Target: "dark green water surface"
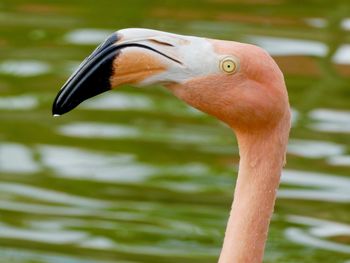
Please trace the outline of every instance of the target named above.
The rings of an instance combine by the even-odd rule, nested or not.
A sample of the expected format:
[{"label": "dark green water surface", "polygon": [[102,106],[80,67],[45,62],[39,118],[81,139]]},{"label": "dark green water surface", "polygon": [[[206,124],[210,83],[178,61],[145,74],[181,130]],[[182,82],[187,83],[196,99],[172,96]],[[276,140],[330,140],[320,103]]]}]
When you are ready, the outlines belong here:
[{"label": "dark green water surface", "polygon": [[89,100],[71,113],[60,118],[51,118],[51,104],[58,90],[81,61],[111,32],[125,27],[147,27],[177,33],[248,42],[262,46],[272,54],[284,72],[293,110],[293,126],[288,153],[288,163],[283,174],[266,250],[265,262],[350,262],[350,1],[235,0],[177,1],[144,0],[112,1],[20,1],[1,0],[0,5],[0,262],[9,263],[108,263],[112,262],[129,263],[143,262],[152,263],[203,263],[216,262],[219,255],[237,173],[238,151],[235,138],[228,128],[214,119],[186,106],[161,87],[142,89],[128,87]]}]

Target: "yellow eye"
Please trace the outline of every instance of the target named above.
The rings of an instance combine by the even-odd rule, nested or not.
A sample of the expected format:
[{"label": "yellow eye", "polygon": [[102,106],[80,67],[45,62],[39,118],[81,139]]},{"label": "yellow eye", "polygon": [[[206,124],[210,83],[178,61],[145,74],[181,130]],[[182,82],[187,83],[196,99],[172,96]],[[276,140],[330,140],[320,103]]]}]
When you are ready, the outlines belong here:
[{"label": "yellow eye", "polygon": [[222,59],[220,63],[220,69],[224,72],[228,74],[232,74],[236,72],[238,67],[238,65],[235,59],[231,57],[227,57],[223,59]]}]

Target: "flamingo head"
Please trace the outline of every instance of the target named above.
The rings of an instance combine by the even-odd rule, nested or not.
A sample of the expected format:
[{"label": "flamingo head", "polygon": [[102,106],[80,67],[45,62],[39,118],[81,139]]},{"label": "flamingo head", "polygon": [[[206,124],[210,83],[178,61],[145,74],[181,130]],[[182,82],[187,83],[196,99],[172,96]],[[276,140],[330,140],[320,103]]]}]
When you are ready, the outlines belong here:
[{"label": "flamingo head", "polygon": [[243,131],[272,126],[279,122],[284,116],[289,115],[289,104],[283,76],[273,59],[262,49],[256,46],[237,42],[178,35],[159,31],[144,29],[124,29],[113,34],[92,53],[89,57],[84,60],[77,70],[67,81],[55,99],[53,106],[53,115],[61,115],[73,109],[83,101],[111,89],[116,89],[125,84],[137,86],[146,86],[156,84],[161,84],[168,88],[173,94],[186,102],[190,105],[223,121],[234,129]]}]

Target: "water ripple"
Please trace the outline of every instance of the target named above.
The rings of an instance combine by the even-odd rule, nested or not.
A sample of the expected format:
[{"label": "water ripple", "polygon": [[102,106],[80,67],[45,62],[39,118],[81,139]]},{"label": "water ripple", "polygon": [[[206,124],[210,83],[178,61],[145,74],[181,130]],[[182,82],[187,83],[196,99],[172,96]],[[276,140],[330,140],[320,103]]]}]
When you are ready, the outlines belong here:
[{"label": "water ripple", "polygon": [[48,73],[50,70],[50,65],[44,62],[33,60],[8,60],[1,63],[0,64],[0,73],[10,75],[24,77],[31,77],[40,75]]},{"label": "water ripple", "polygon": [[303,55],[324,57],[328,53],[328,49],[327,45],[321,42],[317,41],[297,39],[284,38],[260,36],[248,36],[247,40],[262,47],[267,50],[270,54],[275,56],[298,55]]},{"label": "water ripple", "polygon": [[19,96],[12,96],[0,97],[0,110],[26,110],[33,109],[37,107],[39,103],[37,97],[29,95],[23,95]]},{"label": "water ripple", "polygon": [[311,140],[291,139],[288,146],[288,153],[308,158],[319,158],[326,157],[335,156],[343,154],[346,150],[346,146],[330,142],[322,141]]},{"label": "water ripple", "polygon": [[116,182],[139,182],[144,180],[155,173],[155,169],[151,166],[135,162],[133,156],[129,154],[116,154],[110,155],[98,153],[90,152],[74,148],[49,146],[42,146],[38,148],[42,157],[42,161],[46,167],[48,167],[53,170],[56,175],[72,178],[82,178],[99,181]]},{"label": "water ripple", "polygon": [[137,111],[139,110],[151,112],[163,112],[168,113],[172,115],[176,113],[188,116],[203,116],[203,113],[196,109],[185,105],[179,101],[175,100],[166,100],[153,98],[150,96],[139,94],[132,94],[124,93],[119,91],[116,93],[111,93],[103,94],[86,102],[80,106],[84,109],[93,110],[128,110]]},{"label": "water ripple", "polygon": [[87,239],[88,235],[83,232],[70,230],[70,231],[60,229],[58,230],[51,230],[29,229],[25,229],[11,226],[0,223],[0,238],[6,238],[26,240],[43,242],[47,243],[56,244],[68,244],[77,242],[83,239]]},{"label": "water ripple", "polygon": [[[340,46],[333,57],[333,60],[334,62],[339,64],[350,65],[350,44],[345,44]],[[350,25],[350,22],[349,23]],[[349,29],[350,31],[350,28]]]},{"label": "water ripple", "polygon": [[342,155],[340,156],[333,156],[327,159],[327,163],[332,164],[330,165],[341,166],[350,166],[350,155]]},{"label": "water ripple", "polygon": [[24,174],[39,172],[40,168],[34,160],[34,156],[30,149],[20,144],[12,143],[6,143],[2,142],[0,145],[0,171],[6,173],[8,172],[13,173],[26,173]]},{"label": "water ripple", "polygon": [[[188,143],[193,144],[197,144],[201,146],[205,144],[213,144],[221,141],[225,141],[225,136],[216,133],[204,126],[189,125],[185,128],[175,127],[169,127],[161,123],[154,123],[154,125],[150,125],[150,123],[139,124],[135,126],[123,124],[94,123],[92,122],[76,122],[78,123],[67,124],[58,128],[58,133],[68,136],[86,138],[98,138],[102,139],[104,138],[108,139],[113,138],[131,138],[142,137],[142,140],[157,141],[172,143],[176,142],[184,144]],[[192,133],[187,133],[187,130],[191,129]]]},{"label": "water ripple", "polygon": [[117,124],[112,124],[90,123],[81,123],[77,123],[71,124],[60,127],[58,130],[59,133],[68,136],[86,138],[135,138],[141,136],[141,132],[135,127]]},{"label": "water ripple", "polygon": [[90,206],[104,207],[108,206],[108,203],[103,201],[86,198],[76,196],[56,191],[30,186],[12,183],[0,183],[0,189],[1,193],[7,192],[19,196],[23,196],[43,201],[48,201],[54,203],[68,204],[73,205],[85,206],[92,207]]},{"label": "water ripple", "polygon": [[326,27],[328,23],[327,24],[327,20],[323,18],[306,18],[305,20],[307,24],[315,28],[322,28]]},{"label": "water ripple", "polygon": [[304,188],[309,187],[313,189],[287,189],[281,188],[278,192],[278,197],[281,198],[308,200],[323,201],[345,203],[350,203],[350,179],[346,177],[338,176],[331,174],[327,174],[312,172],[289,170],[284,170],[282,175],[281,180],[282,185],[286,185],[299,186]]},{"label": "water ripple", "polygon": [[83,45],[95,45],[99,44],[105,40],[113,31],[112,30],[96,29],[91,29],[87,28],[85,29],[77,29],[72,31],[68,33],[64,36],[65,41],[69,43]]},{"label": "water ripple", "polygon": [[314,130],[323,132],[344,133],[350,133],[350,111],[341,110],[327,109],[320,108],[314,110],[309,113],[309,117],[316,122],[309,125],[310,128]]},{"label": "water ripple", "polygon": [[345,30],[350,31],[350,18],[344,18],[341,22],[341,27]]},{"label": "water ripple", "polygon": [[291,215],[287,217],[288,221],[295,224],[306,226],[309,228],[305,230],[301,228],[295,227],[290,227],[285,230],[285,236],[290,240],[299,244],[305,245],[322,249],[327,250],[350,254],[350,246],[325,239],[326,238],[340,236],[345,235],[350,236],[350,225],[324,220],[309,217],[301,216]]},{"label": "water ripple", "polygon": [[112,93],[105,95],[104,94],[93,99],[88,101],[82,105],[82,108],[88,109],[101,110],[112,110],[121,109],[144,110],[146,109],[151,110],[155,108],[153,101],[148,97],[141,95],[127,94],[119,91],[118,93]]},{"label": "water ripple", "polygon": [[[19,249],[1,247],[0,255],[2,262],[20,263],[27,262],[53,263],[115,263],[115,261],[107,261],[100,258],[97,260],[82,257],[81,255],[77,256],[62,255],[62,254],[40,250],[32,250],[23,248]],[[136,263],[129,261],[119,261],[118,259],[118,263]]]}]

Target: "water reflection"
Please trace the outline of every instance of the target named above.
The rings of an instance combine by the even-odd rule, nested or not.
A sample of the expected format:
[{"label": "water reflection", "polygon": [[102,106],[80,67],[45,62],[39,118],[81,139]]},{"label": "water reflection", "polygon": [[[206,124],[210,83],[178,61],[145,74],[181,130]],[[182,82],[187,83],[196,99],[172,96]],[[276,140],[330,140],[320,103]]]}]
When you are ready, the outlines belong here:
[{"label": "water reflection", "polygon": [[[42,250],[31,250],[23,248],[21,249],[12,249],[1,247],[1,259],[5,262],[18,263],[29,262],[52,263],[109,263],[116,262],[114,261],[108,261],[100,259],[96,260],[79,256],[66,256],[58,253],[52,252],[46,252]],[[118,263],[136,263],[131,261],[118,261]]]},{"label": "water reflection", "polygon": [[[304,226],[303,228],[295,227],[290,227],[285,230],[285,236],[290,240],[299,244],[314,247],[321,249],[340,252],[343,253],[350,254],[350,245],[341,244],[333,241],[327,240],[326,238],[341,236],[350,236],[350,225],[314,218],[307,217],[301,216],[291,215],[287,217],[288,221],[295,224]],[[306,225],[307,229],[304,229]]]},{"label": "water reflection", "polygon": [[103,207],[107,206],[107,202],[86,198],[76,196],[69,194],[51,190],[45,189],[40,188],[16,183],[0,183],[0,189],[1,193],[8,193],[13,195],[20,196],[24,197],[28,199],[35,199],[41,201],[52,202],[50,203],[66,204],[82,206],[95,207],[93,206]]},{"label": "water reflection", "polygon": [[68,231],[61,229],[49,229],[45,230],[39,229],[25,229],[8,225],[0,224],[0,238],[6,238],[26,240],[37,241],[46,243],[59,244],[69,244],[73,243],[78,242],[83,239],[87,239],[88,237],[86,233],[72,230]]},{"label": "water reflection", "polygon": [[336,63],[341,64],[345,64],[349,65],[350,63],[350,44],[343,44],[345,45],[341,45],[334,55],[333,60]]},{"label": "water reflection", "polygon": [[322,108],[320,109],[316,109],[310,112],[309,115],[313,120],[325,122],[332,122],[344,124],[350,122],[350,111],[330,109],[326,109]]},{"label": "water reflection", "polygon": [[64,36],[64,40],[69,43],[83,45],[97,45],[104,41],[108,35],[109,35],[114,31],[112,30],[92,29],[77,29],[68,33]]},{"label": "water reflection", "polygon": [[[75,178],[81,178],[100,181],[115,182],[126,182],[130,183],[141,182],[152,176],[168,174],[191,177],[196,176],[204,177],[209,175],[213,172],[208,166],[200,163],[189,163],[178,165],[155,166],[137,161],[137,159],[133,154],[119,153],[108,153],[93,151],[70,147],[63,147],[43,145],[38,146],[33,149],[23,146],[19,146],[15,144],[8,143],[1,145],[1,157],[10,156],[14,162],[9,162],[3,157],[0,168],[2,172],[11,173],[29,173],[39,172],[49,168],[56,175],[74,179]],[[52,202],[76,204],[97,205],[104,205],[98,201],[79,198],[72,195],[35,187],[18,184],[4,183],[0,183],[0,189],[4,189],[4,193],[8,192],[18,195]],[[170,183],[169,187],[175,189],[189,189],[191,183],[188,181],[188,185],[184,184],[174,185]],[[38,163],[30,158],[34,155],[40,156]],[[21,150],[17,153],[13,152],[13,147]],[[15,163],[22,158],[20,166]],[[30,165],[26,164],[26,160],[31,160]]]},{"label": "water reflection", "polygon": [[[137,161],[136,157],[132,154],[118,153],[109,154],[93,151],[88,151],[81,149],[70,147],[61,147],[44,145],[38,146],[38,151],[41,157],[41,163],[39,164],[31,160],[28,165],[28,160],[32,154],[31,150],[22,146],[9,144],[2,146],[2,156],[16,156],[16,154],[22,155],[22,166],[13,165],[5,160],[2,160],[2,171],[17,173],[20,172],[37,172],[44,168],[49,168],[56,175],[68,178],[95,180],[102,182],[126,182],[131,183],[142,182],[152,177],[162,174],[185,175],[198,176],[203,179],[212,172],[210,168],[202,164],[189,163],[178,166],[174,165],[162,166],[155,166]],[[283,185],[289,185],[303,188],[287,189],[283,188],[279,190],[278,195],[281,198],[326,201],[335,202],[350,202],[350,195],[348,190],[350,187],[350,179],[336,175],[302,171],[284,170],[281,182]],[[75,204],[100,205],[104,204],[96,200],[91,200],[75,197],[72,195],[18,184],[2,183],[0,187],[3,191],[22,196],[54,202]],[[177,191],[195,192],[203,190],[203,186],[188,181],[185,183],[174,181],[169,179],[163,182],[159,181],[156,185],[166,188],[170,188]],[[333,145],[334,149],[333,153],[325,151],[319,150],[315,152],[309,151],[300,152],[299,148],[295,147],[294,151],[303,156],[315,158],[329,156],[333,154],[341,154],[344,149],[341,146]],[[223,182],[217,179],[216,183],[219,188]],[[10,153],[14,150],[21,150],[17,153]],[[306,142],[298,142],[303,146]],[[329,159],[335,163],[337,159]],[[325,149],[330,148],[326,144]],[[331,158],[341,158],[339,156]]]},{"label": "water reflection", "polygon": [[186,130],[179,127],[167,127],[161,123],[154,123],[154,125],[150,125],[150,122],[146,123],[140,123],[134,126],[123,124],[92,123],[87,123],[77,122],[79,123],[68,124],[63,126],[58,129],[58,133],[68,136],[87,138],[99,138],[103,139],[116,138],[134,138],[142,135],[142,140],[159,141],[169,143],[177,142],[183,144],[189,143],[192,144],[197,144],[201,146],[204,144],[210,144],[226,140],[219,133],[216,137],[212,132],[212,130],[207,128],[201,130],[201,126],[191,126],[193,133],[187,133]]},{"label": "water reflection", "polygon": [[25,174],[38,172],[40,168],[34,160],[34,157],[30,149],[20,144],[12,143],[0,143],[0,171],[3,173],[25,173]]},{"label": "water reflection", "polygon": [[333,202],[350,203],[350,179],[347,177],[338,176],[331,174],[327,174],[312,172],[300,171],[288,170],[284,170],[281,180],[282,186],[285,185],[303,187],[299,189],[286,189],[282,187],[278,192],[278,197],[281,198],[322,201]]},{"label": "water reflection", "polygon": [[[161,255],[168,255],[176,252],[180,255],[205,253],[207,255],[215,255],[219,252],[217,248],[207,247],[199,247],[193,241],[189,241],[185,239],[176,241],[171,240],[180,233],[185,233],[199,237],[205,235],[207,232],[195,225],[167,218],[168,216],[158,218],[154,218],[154,213],[163,207],[155,207],[148,213],[144,210],[142,214],[135,210],[128,212],[123,211],[111,212],[100,210],[89,210],[80,208],[76,208],[77,212],[73,213],[73,209],[58,207],[56,213],[52,208],[45,212],[44,211],[47,206],[39,205],[28,205],[35,213],[39,212],[41,216],[48,215],[61,216],[59,215],[72,216],[72,219],[64,218],[53,218],[50,220],[36,219],[32,221],[27,220],[25,227],[2,224],[0,226],[1,233],[0,238],[8,238],[22,240],[34,240],[34,241],[52,244],[68,244],[79,247],[114,251],[132,252]],[[131,244],[123,239],[116,241],[112,237],[116,238],[120,235],[125,235],[125,223],[132,234],[145,233],[151,233],[161,238],[162,242],[155,247],[147,243]],[[4,207],[0,206],[2,210],[22,211],[17,203],[13,203],[13,206]],[[137,208],[132,205],[127,208],[131,210]],[[91,232],[91,224],[93,224],[95,230]],[[174,247],[175,242],[178,244]]]},{"label": "water reflection", "polygon": [[104,94],[86,102],[81,106],[86,109],[103,110],[116,110],[120,109],[143,110],[152,110],[156,107],[150,97],[139,95],[141,94],[128,94],[118,91],[118,93],[114,93]]},{"label": "water reflection", "polygon": [[68,136],[86,138],[135,138],[141,135],[141,132],[137,128],[130,126],[115,124],[90,123],[73,123],[75,124],[66,125],[59,128],[59,133]]},{"label": "water reflection", "polygon": [[191,107],[189,107],[177,100],[164,100],[160,99],[152,98],[153,97],[144,90],[145,94],[136,94],[126,93],[119,91],[115,93],[109,93],[103,94],[86,102],[82,104],[81,108],[85,109],[94,110],[109,110],[113,111],[118,110],[129,110],[136,111],[141,110],[150,112],[159,111],[163,113],[167,113],[172,115],[176,114],[189,116],[203,116],[203,113]]},{"label": "water reflection", "polygon": [[84,208],[70,207],[64,207],[49,205],[31,204],[27,202],[9,201],[0,201],[0,209],[3,211],[21,212],[21,213],[33,215],[52,216],[91,216],[95,215],[96,211]]},{"label": "water reflection", "polygon": [[73,148],[65,147],[45,146],[41,146],[39,150],[42,157],[42,161],[45,166],[53,170],[56,175],[72,178],[83,178],[92,180],[103,181],[134,182],[141,182],[153,174],[154,174],[154,168],[145,164],[137,163],[132,155],[128,154],[113,154],[109,155],[105,154],[91,152]]},{"label": "water reflection", "polygon": [[350,133],[350,111],[327,109],[315,109],[309,113],[309,117],[317,122],[308,125],[314,130],[324,132],[346,133]]},{"label": "water reflection", "polygon": [[328,142],[323,141],[307,140],[295,139],[291,139],[288,146],[288,153],[296,155],[307,158],[318,158],[334,156],[340,155],[346,152],[346,148],[344,145]]},{"label": "water reflection", "polygon": [[24,77],[31,77],[41,75],[49,72],[50,68],[49,64],[43,62],[32,60],[8,60],[1,63],[0,64],[0,73],[10,75]]},{"label": "water reflection", "polygon": [[346,18],[342,20],[341,23],[341,27],[345,30],[350,31],[350,18]]},{"label": "water reflection", "polygon": [[315,56],[324,57],[328,52],[328,47],[324,43],[316,41],[309,40],[295,39],[281,38],[275,37],[251,36],[247,38],[248,42],[254,43],[262,47],[267,50],[270,54],[275,56],[288,55],[300,55]]},{"label": "water reflection", "polygon": [[[77,22],[77,17],[58,15],[54,15],[41,12],[38,10],[34,11],[32,7],[21,13],[20,10],[12,10],[7,12],[3,11],[0,12],[0,24],[8,28],[16,28],[18,29],[23,27],[28,28],[52,28],[55,30],[62,27],[73,27]],[[15,34],[10,38],[12,39],[17,38]]]},{"label": "water reflection", "polygon": [[316,28],[323,28],[327,26],[327,20],[322,18],[308,18],[304,20],[307,22],[308,26],[309,25]]},{"label": "water reflection", "polygon": [[299,115],[300,115],[297,109],[293,108],[291,108],[291,122],[293,128],[298,122],[299,120]]},{"label": "water reflection", "polygon": [[[211,185],[211,189],[215,189],[215,183],[219,189],[228,182],[218,180],[214,183],[209,181],[203,188],[196,181],[205,179],[213,173],[210,167],[200,164],[186,164],[179,166],[153,166],[141,163],[132,154],[118,153],[109,154],[70,147],[40,145],[35,148],[40,157],[40,167],[50,168],[56,176],[68,179],[82,178],[102,182],[123,182],[134,183],[141,182],[153,176],[164,174],[174,174],[196,176],[195,181],[177,182],[169,179],[155,183],[159,187],[185,193],[200,193]],[[128,203],[129,212],[121,208],[126,204],[120,206],[111,202],[92,199],[61,192],[15,183],[0,183],[0,189],[3,194],[9,194],[13,196],[59,204],[69,205],[64,207],[7,200],[0,201],[0,210],[43,215],[89,218],[98,215],[99,220],[134,221],[148,221],[150,216],[147,211],[155,211],[159,209],[153,204],[149,206],[139,203]],[[7,238],[33,241],[52,244],[75,244],[82,248],[86,248],[130,252],[161,254],[179,253],[186,255],[195,249],[197,255],[205,251],[206,255],[216,256],[219,248],[209,248],[202,245],[191,247],[187,241],[177,241],[175,248],[173,241],[164,241],[155,248],[147,245],[132,245],[111,239],[103,235],[92,235],[86,230],[90,228],[90,223],[83,220],[71,219],[61,220],[56,221],[34,222],[25,228],[7,225],[3,222],[0,226],[0,238]],[[344,203],[350,203],[350,180],[346,177],[301,171],[285,170],[282,177],[282,186],[278,193],[279,198],[321,201]],[[347,251],[347,246],[323,239],[345,232],[341,229],[330,231],[329,223],[323,228],[328,229],[328,235],[324,234],[315,235],[314,231],[307,231],[294,227],[287,228],[285,232],[288,239],[294,242],[321,248],[328,246],[330,250],[342,252]],[[169,221],[165,219],[158,219],[158,221],[175,229],[186,227],[188,233],[198,223],[192,222],[193,225],[187,225],[183,222]],[[117,230],[119,226],[106,222],[102,222],[99,224],[95,223],[94,228],[107,228]],[[153,235],[159,231],[164,237],[172,234],[168,231],[153,228],[149,230]],[[32,155],[30,148],[22,147],[28,155]],[[336,148],[335,154],[339,153],[343,148]],[[144,225],[140,230],[133,231],[147,231]],[[142,207],[143,213],[135,212]],[[295,187],[286,189],[286,185]],[[121,211],[107,211],[111,209]]]},{"label": "water reflection", "polygon": [[10,96],[0,97],[0,110],[31,110],[37,107],[39,103],[37,97],[29,95],[21,95],[19,96]]},{"label": "water reflection", "polygon": [[344,155],[340,156],[333,156],[327,159],[327,162],[332,165],[339,166],[350,166],[350,155]]}]

